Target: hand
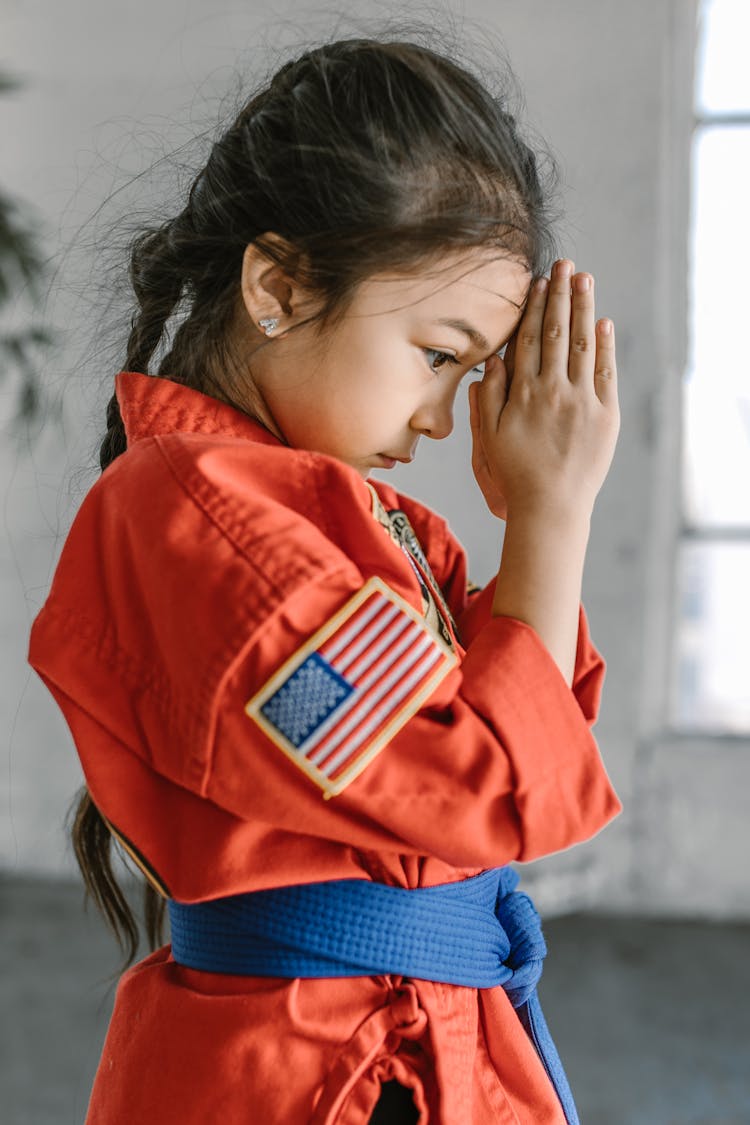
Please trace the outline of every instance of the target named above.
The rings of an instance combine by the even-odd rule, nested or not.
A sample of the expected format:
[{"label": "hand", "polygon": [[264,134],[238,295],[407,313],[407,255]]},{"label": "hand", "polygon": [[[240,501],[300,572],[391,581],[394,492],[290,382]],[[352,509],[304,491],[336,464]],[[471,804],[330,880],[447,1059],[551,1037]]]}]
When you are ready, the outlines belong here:
[{"label": "hand", "polygon": [[573,275],[573,263],[565,259],[554,264],[551,280],[538,279],[530,293],[525,312],[503,359],[496,357],[487,362],[483,379],[469,388],[473,442],[472,466],[490,510],[504,519],[515,510],[530,509],[588,516],[611,464],[620,426],[613,325],[607,320],[594,321],[593,277],[587,273]]}]

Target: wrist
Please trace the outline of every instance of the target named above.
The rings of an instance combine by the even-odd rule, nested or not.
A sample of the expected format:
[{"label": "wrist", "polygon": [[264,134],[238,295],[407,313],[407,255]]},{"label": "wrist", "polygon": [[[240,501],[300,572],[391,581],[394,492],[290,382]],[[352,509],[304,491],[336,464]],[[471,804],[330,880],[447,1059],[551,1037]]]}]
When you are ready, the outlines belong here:
[{"label": "wrist", "polygon": [[533,528],[567,535],[588,536],[591,526],[591,512],[586,505],[574,505],[552,500],[541,499],[520,504],[508,504],[505,519],[508,526]]},{"label": "wrist", "polygon": [[532,627],[559,667],[567,684],[571,686],[575,663],[583,573],[589,537],[590,521],[589,513],[560,505],[511,509],[509,514],[502,546],[502,555],[492,600],[491,615],[514,618]]}]

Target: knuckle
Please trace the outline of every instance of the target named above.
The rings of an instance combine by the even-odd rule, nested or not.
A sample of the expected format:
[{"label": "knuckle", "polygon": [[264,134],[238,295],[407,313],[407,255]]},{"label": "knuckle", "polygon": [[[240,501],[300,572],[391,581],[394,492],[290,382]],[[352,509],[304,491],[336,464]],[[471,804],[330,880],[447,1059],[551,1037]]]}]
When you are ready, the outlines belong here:
[{"label": "knuckle", "polygon": [[601,365],[595,369],[594,374],[595,378],[599,378],[605,380],[609,380],[613,378],[615,373],[613,367],[605,365]]},{"label": "knuckle", "polygon": [[561,381],[554,380],[549,382],[545,387],[543,395],[546,405],[554,410],[569,409],[570,405],[566,393],[566,389]]},{"label": "knuckle", "polygon": [[518,338],[518,342],[522,347],[529,348],[533,347],[537,342],[538,336],[532,331],[527,329],[521,332]]},{"label": "knuckle", "polygon": [[516,386],[514,391],[515,395],[515,400],[519,406],[525,409],[529,407],[533,400],[534,396],[534,388],[532,383],[527,380],[521,380]]},{"label": "knuckle", "polygon": [[583,354],[591,350],[592,342],[587,336],[581,336],[573,339],[571,346],[571,350],[577,353]]},{"label": "knuckle", "polygon": [[551,341],[556,341],[562,338],[563,334],[563,327],[561,323],[553,321],[545,325],[544,330],[544,338]]}]

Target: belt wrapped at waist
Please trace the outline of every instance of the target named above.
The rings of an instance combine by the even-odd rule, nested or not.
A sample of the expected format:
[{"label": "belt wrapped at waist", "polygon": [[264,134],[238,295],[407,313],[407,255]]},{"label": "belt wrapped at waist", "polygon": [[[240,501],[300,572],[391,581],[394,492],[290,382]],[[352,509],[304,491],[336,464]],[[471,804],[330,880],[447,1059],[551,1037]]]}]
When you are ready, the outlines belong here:
[{"label": "belt wrapped at waist", "polygon": [[197,970],[242,975],[290,977],[350,977],[389,974],[478,988],[503,987],[536,1049],[557,1092],[570,1125],[578,1125],[578,1118],[564,1071],[542,1013],[536,991],[546,950],[539,917],[529,897],[515,891],[520,876],[510,867],[502,867],[456,883],[413,889],[393,887],[365,880],[342,880],[281,887],[192,904],[168,900],[173,957],[178,963]]}]

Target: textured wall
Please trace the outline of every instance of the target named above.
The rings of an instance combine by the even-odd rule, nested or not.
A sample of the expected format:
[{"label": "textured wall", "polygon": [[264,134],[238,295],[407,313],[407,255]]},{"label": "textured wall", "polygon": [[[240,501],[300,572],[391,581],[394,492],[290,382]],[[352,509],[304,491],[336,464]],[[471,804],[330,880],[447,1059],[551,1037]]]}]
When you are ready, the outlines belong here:
[{"label": "textured wall", "polygon": [[[431,7],[501,35],[526,93],[527,119],[548,139],[562,166],[566,209],[561,249],[597,278],[598,311],[616,319],[623,426],[615,462],[596,506],[583,590],[592,630],[609,663],[602,716],[595,732],[627,810],[594,842],[529,867],[524,874],[540,905],[551,912],[584,905],[678,913],[748,914],[750,902],[740,860],[747,839],[740,800],[747,746],[680,740],[663,732],[677,510],[679,383],[685,344],[685,246],[694,0],[572,0],[564,4],[531,0],[468,1]],[[65,427],[44,433],[21,452],[5,438],[0,454],[5,491],[5,538],[0,546],[0,600],[3,607],[0,694],[8,757],[2,776],[2,864],[18,870],[60,871],[67,865],[60,819],[79,776],[68,733],[45,691],[24,666],[26,632],[45,592],[55,553],[92,473],[113,358],[89,301],[88,271],[107,241],[100,223],[83,224],[103,198],[165,150],[215,122],[223,92],[233,87],[236,65],[268,59],[268,50],[324,33],[332,22],[305,2],[280,7],[289,16],[270,29],[262,20],[263,5],[167,0],[156,6],[136,0],[126,7],[81,0],[18,2],[6,6],[8,56],[29,83],[23,92],[0,106],[7,158],[3,183],[35,203],[44,219],[46,244],[59,265],[49,292],[47,315],[59,328],[60,345],[47,382],[64,396]],[[453,437],[439,445],[423,443],[417,463],[390,478],[445,513],[472,556],[475,578],[485,580],[496,570],[501,537],[470,477],[467,411],[461,401]],[[360,4],[349,11],[389,14],[396,6]],[[143,192],[159,190],[159,173],[148,176]],[[339,34],[368,30],[344,19]]]}]

